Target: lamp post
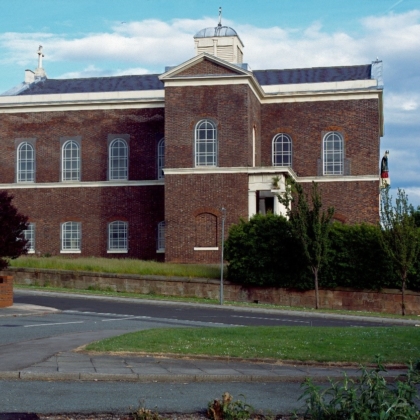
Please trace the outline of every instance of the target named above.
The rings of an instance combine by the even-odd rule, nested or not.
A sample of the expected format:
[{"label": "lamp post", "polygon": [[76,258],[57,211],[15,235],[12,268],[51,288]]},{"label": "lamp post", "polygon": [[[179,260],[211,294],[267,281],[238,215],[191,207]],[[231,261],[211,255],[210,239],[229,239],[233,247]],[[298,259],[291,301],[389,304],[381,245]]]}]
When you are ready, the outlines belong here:
[{"label": "lamp post", "polygon": [[221,237],[221,269],[220,288],[220,305],[223,305],[224,301],[223,280],[224,259],[224,230],[226,214],[226,210],[223,206],[221,210],[222,214],[222,225],[221,230],[222,228]]}]

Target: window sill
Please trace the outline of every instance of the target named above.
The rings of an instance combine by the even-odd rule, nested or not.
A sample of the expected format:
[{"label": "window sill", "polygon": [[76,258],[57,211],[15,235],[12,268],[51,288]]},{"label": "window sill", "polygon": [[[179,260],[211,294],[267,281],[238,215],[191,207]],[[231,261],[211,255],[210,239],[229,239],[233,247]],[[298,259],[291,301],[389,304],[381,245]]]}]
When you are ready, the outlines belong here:
[{"label": "window sill", "polygon": [[107,250],[107,253],[112,254],[112,253],[117,254],[128,253],[128,250],[126,249],[121,249],[119,250]]},{"label": "window sill", "polygon": [[63,254],[80,254],[81,252],[81,250],[61,250],[60,253]]},{"label": "window sill", "polygon": [[219,249],[219,247],[194,247],[194,251],[218,251]]},{"label": "window sill", "polygon": [[27,250],[27,254],[35,254],[35,250]]},{"label": "window sill", "polygon": [[155,251],[157,252],[155,253],[165,253],[165,249],[159,249]]}]

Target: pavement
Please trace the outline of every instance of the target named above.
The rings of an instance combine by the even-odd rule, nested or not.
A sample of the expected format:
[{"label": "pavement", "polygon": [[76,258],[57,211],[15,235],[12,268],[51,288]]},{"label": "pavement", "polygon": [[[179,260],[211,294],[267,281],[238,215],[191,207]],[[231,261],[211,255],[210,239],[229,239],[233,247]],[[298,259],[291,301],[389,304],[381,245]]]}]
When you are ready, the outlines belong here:
[{"label": "pavement", "polygon": [[[47,359],[17,371],[6,371],[0,372],[0,380],[29,380],[66,381],[118,381],[141,382],[254,382],[302,382],[305,378],[310,377],[317,382],[323,382],[342,379],[344,371],[349,377],[358,377],[360,373],[359,367],[338,365],[291,363],[283,363],[278,361],[259,359],[249,360],[221,357],[199,357],[189,358],[164,355],[159,356],[124,354],[100,354],[86,353],[78,349],[72,351],[60,352]],[[0,308],[0,317],[11,317],[41,315],[61,312],[57,309],[33,305],[15,303],[12,307]],[[396,366],[384,374],[391,382],[405,373],[406,369],[401,366]]]}]

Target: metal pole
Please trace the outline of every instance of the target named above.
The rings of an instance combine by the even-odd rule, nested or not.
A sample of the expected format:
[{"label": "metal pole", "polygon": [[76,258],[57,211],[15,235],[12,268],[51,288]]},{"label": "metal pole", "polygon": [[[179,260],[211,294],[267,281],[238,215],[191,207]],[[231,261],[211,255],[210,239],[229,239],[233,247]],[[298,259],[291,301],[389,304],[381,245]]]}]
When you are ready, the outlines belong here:
[{"label": "metal pole", "polygon": [[221,212],[222,210],[222,222],[221,243],[221,268],[220,289],[220,305],[223,305],[224,301],[223,280],[224,259],[224,230],[226,213],[226,209],[222,207]]}]

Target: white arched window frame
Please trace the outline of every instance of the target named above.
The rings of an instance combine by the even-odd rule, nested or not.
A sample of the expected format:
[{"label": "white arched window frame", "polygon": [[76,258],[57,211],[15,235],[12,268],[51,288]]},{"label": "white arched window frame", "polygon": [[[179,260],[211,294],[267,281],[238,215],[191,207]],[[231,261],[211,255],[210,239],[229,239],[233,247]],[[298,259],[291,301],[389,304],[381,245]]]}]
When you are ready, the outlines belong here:
[{"label": "white arched window frame", "polygon": [[292,166],[292,140],[290,136],[283,133],[281,133],[276,135],[273,139],[272,146],[272,160],[273,166]]},{"label": "white arched window frame", "polygon": [[108,224],[108,253],[124,253],[128,252],[128,223],[124,221],[115,221]]},{"label": "white arched window frame", "polygon": [[34,182],[35,178],[35,151],[33,145],[27,142],[22,142],[24,143],[19,144],[17,151],[17,182]]},{"label": "white arched window frame", "polygon": [[30,254],[35,253],[35,224],[33,223],[28,223],[27,225],[27,229],[23,231],[25,240],[27,240],[26,248],[28,253]]},{"label": "white arched window frame", "polygon": [[62,242],[61,251],[63,253],[81,253],[81,226],[80,222],[64,222],[61,227],[62,228],[61,235],[61,244]]},{"label": "white arched window frame", "polygon": [[159,223],[158,222],[157,241],[157,252],[164,252],[165,250],[165,222],[163,221]]},{"label": "white arched window frame", "polygon": [[80,181],[80,146],[77,142],[73,140],[69,140],[64,143],[62,147],[62,181]]},{"label": "white arched window frame", "polygon": [[340,133],[336,132],[329,132],[324,136],[323,143],[323,175],[344,175],[344,141],[343,137]]},{"label": "white arched window frame", "polygon": [[117,138],[112,141],[109,146],[109,180],[128,180],[128,146],[125,140],[120,138]]},{"label": "white arched window frame", "polygon": [[163,137],[158,143],[157,150],[157,163],[158,175],[158,179],[164,179],[164,172],[163,170],[165,166],[165,141]]},{"label": "white arched window frame", "polygon": [[206,119],[201,121],[196,125],[195,132],[195,166],[217,166],[217,130],[215,124],[211,121]]}]

